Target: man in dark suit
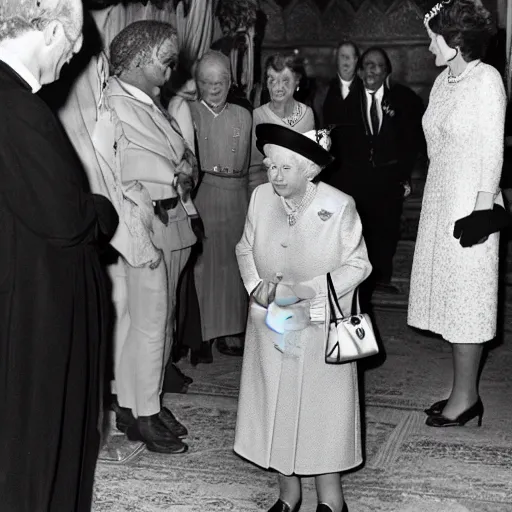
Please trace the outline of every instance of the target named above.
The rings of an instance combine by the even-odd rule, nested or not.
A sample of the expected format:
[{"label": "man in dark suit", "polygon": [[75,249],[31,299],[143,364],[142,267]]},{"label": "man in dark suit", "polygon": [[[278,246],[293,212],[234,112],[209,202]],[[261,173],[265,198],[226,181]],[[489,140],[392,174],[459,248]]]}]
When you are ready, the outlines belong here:
[{"label": "man in dark suit", "polygon": [[360,51],[354,42],[350,41],[344,41],[339,46],[337,52],[337,75],[331,80],[328,91],[323,104],[323,124],[325,127],[340,124],[343,118],[343,113],[347,104],[352,100],[355,95],[353,93],[360,80],[356,73],[357,63],[360,56]]},{"label": "man in dark suit", "polygon": [[361,299],[365,307],[369,307],[372,293],[376,288],[389,293],[397,293],[397,289],[390,284],[392,273],[392,261],[398,243],[403,200],[410,192],[410,176],[419,152],[424,144],[421,120],[423,113],[423,102],[413,91],[403,85],[395,84],[389,88],[385,82],[393,69],[390,60],[384,49],[373,47],[364,52],[358,63],[358,74],[361,80],[361,86],[354,88],[352,100],[345,105],[343,117],[331,133],[332,143],[331,150],[336,158],[334,166],[324,178],[329,183],[354,197],[363,225],[363,231],[373,269],[372,275],[362,288]]}]

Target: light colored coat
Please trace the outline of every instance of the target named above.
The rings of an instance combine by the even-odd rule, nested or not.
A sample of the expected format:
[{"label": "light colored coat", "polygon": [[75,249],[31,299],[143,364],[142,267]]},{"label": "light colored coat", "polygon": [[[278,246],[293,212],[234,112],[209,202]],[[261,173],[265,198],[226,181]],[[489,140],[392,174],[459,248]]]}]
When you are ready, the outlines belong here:
[{"label": "light colored coat", "polygon": [[[251,300],[246,336],[234,449],[238,454],[264,468],[272,468],[283,474],[321,474],[346,470],[362,463],[360,417],[356,364],[331,365],[325,364],[325,347],[329,315],[328,310],[326,274],[330,271],[343,311],[349,312],[354,290],[371,272],[359,217],[352,198],[323,183],[319,183],[315,197],[293,226],[289,225],[287,215],[280,199],[274,192],[271,183],[256,188],[252,196],[243,236],[236,249],[241,274],[247,290],[250,294],[261,280],[273,278],[278,271],[283,274],[282,282],[306,283],[315,289],[317,295],[310,303],[311,324],[303,330],[278,335],[265,326],[266,309]],[[283,354],[273,346],[283,335],[286,347]]]},{"label": "light colored coat", "polygon": [[[131,265],[139,266],[151,261],[154,250],[152,241],[153,201],[178,196],[175,185],[177,173],[182,172],[195,176],[193,168],[187,161],[187,147],[177,127],[173,128],[161,110],[147,97],[141,93],[134,95],[134,89],[112,76],[108,81],[100,103],[98,118],[93,130],[92,139],[100,164],[101,173],[90,174],[91,187],[96,190],[105,189],[105,195],[111,198],[119,213],[120,225],[111,243],[127,260]],[[196,239],[183,206],[179,202],[177,207],[169,211],[169,238],[172,244],[172,250],[179,250],[193,245]]]}]

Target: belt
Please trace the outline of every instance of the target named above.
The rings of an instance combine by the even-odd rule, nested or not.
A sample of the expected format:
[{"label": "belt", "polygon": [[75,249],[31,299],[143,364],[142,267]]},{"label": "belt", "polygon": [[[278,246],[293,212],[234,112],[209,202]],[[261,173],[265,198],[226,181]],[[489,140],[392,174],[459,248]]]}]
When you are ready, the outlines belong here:
[{"label": "belt", "polygon": [[228,168],[229,167],[214,166],[211,170],[207,170],[210,174],[214,174],[230,176],[236,176],[241,175],[242,171],[240,170],[236,170]]},{"label": "belt", "polygon": [[160,200],[153,201],[154,211],[155,214],[160,220],[164,225],[167,225],[169,221],[168,210],[173,210],[177,205],[179,200],[178,196],[173,198],[169,198]]}]

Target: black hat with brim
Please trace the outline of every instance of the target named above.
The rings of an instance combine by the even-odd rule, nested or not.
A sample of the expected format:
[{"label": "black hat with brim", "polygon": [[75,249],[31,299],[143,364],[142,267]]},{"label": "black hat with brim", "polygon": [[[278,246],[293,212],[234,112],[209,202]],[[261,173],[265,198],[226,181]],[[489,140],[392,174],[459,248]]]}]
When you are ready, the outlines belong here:
[{"label": "black hat with brim", "polygon": [[272,144],[283,147],[303,156],[320,166],[325,167],[333,161],[333,156],[320,145],[304,135],[286,127],[274,124],[266,123],[256,125],[256,136],[257,138],[256,145],[260,152],[264,154],[263,148],[267,144]]}]

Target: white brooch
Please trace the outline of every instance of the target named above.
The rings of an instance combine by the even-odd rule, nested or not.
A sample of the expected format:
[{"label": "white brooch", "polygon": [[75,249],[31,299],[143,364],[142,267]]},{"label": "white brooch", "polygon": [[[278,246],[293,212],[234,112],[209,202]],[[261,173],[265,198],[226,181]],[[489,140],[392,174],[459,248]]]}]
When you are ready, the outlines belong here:
[{"label": "white brooch", "polygon": [[329,130],[325,129],[319,130],[311,130],[307,132],[303,133],[303,135],[314,141],[327,151],[329,151],[331,144],[331,140],[329,134]]},{"label": "white brooch", "polygon": [[322,221],[327,221],[333,214],[334,213],[321,209],[318,213],[318,215]]}]

